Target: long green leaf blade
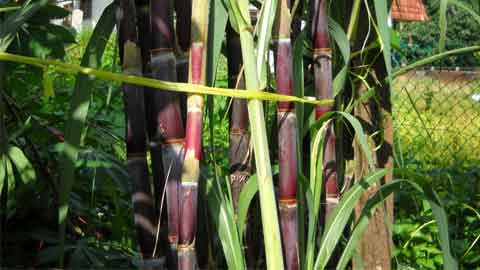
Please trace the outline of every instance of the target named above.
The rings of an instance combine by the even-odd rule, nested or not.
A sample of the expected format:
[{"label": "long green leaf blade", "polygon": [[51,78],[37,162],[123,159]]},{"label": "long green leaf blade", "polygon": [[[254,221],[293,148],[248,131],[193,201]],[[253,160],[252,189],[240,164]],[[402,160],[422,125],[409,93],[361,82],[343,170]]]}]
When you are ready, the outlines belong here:
[{"label": "long green leaf blade", "polygon": [[[86,75],[81,74],[77,76],[73,95],[71,99],[70,110],[66,125],[64,150],[61,155],[60,160],[61,167],[60,176],[59,212],[58,216],[60,245],[63,249],[65,242],[65,238],[66,220],[68,212],[68,200],[75,178],[75,164],[77,160],[81,143],[81,136],[84,130],[86,118],[90,104],[91,94],[93,90],[94,83],[93,79]],[[110,4],[104,11],[93,32],[82,59],[81,65],[85,67],[96,68],[101,68],[101,59],[107,43],[116,23],[115,17],[117,8],[117,4]],[[63,251],[60,258],[60,267],[63,267]]]},{"label": "long green leaf blade", "polygon": [[350,43],[346,34],[340,25],[336,21],[329,17],[328,25],[329,23],[329,31],[330,35],[334,40],[340,50],[344,63],[342,67],[334,79],[332,87],[333,87],[333,96],[335,97],[343,88],[347,79],[349,63],[350,63]]},{"label": "long green leaf blade", "polygon": [[10,159],[20,175],[23,182],[26,184],[33,182],[36,178],[35,170],[30,162],[24,154],[18,147],[12,147],[14,146],[10,147],[8,155]]},{"label": "long green leaf blade", "polygon": [[243,257],[243,254],[240,237],[235,222],[233,206],[232,202],[228,199],[227,199],[219,184],[215,185],[211,181],[207,181],[208,200],[212,218],[217,229],[221,244],[222,244],[225,257],[229,269],[245,269],[245,265]]},{"label": "long green leaf blade", "polygon": [[7,16],[5,20],[0,25],[0,52],[5,52],[13,40],[19,28],[40,9],[40,8],[48,3],[48,0],[42,0],[31,3],[29,0],[22,8]]},{"label": "long green leaf blade", "polygon": [[209,14],[210,17],[209,22],[209,29],[207,47],[208,45],[207,62],[207,68],[206,72],[207,80],[207,85],[212,86],[214,85],[217,66],[223,40],[225,36],[225,31],[228,20],[228,13],[226,9],[222,0],[210,0],[211,10]]},{"label": "long green leaf blade", "polygon": [[388,25],[388,13],[389,11],[387,7],[387,0],[374,0],[374,4],[380,40],[383,46],[383,52],[385,63],[386,68],[388,76],[392,74],[391,51],[391,46],[390,29]]},{"label": "long green leaf blade", "polygon": [[395,191],[400,189],[401,185],[406,181],[404,180],[396,180],[382,186],[373,197],[369,199],[364,207],[355,227],[351,234],[347,244],[344,249],[335,269],[342,270],[346,268],[355,251],[357,244],[361,241],[363,233],[367,228],[369,223],[369,218],[372,217],[377,207],[386,200],[389,195]]},{"label": "long green leaf blade", "polygon": [[321,242],[314,269],[324,269],[330,258],[339,240],[343,234],[343,231],[351,215],[356,204],[365,190],[371,185],[387,174],[389,170],[383,169],[370,173],[364,180],[357,183],[347,192],[342,197],[339,203],[335,208],[330,218],[327,222]]},{"label": "long green leaf blade", "polygon": [[416,173],[406,169],[399,169],[394,171],[395,174],[400,176],[405,179],[410,179],[409,183],[419,192],[424,195],[431,208],[437,224],[439,233],[439,240],[442,251],[442,255],[444,262],[444,270],[455,270],[459,269],[458,263],[452,254],[448,225],[448,219],[443,204],[430,183],[434,180],[425,181],[428,176]]}]

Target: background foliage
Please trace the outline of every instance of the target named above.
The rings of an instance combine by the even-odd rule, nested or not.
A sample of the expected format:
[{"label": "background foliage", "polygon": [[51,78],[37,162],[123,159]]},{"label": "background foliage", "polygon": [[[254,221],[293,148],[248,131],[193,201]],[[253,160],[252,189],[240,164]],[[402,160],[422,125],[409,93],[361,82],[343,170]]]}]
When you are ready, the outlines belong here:
[{"label": "background foliage", "polygon": [[[439,0],[426,0],[422,1],[427,9],[428,20],[421,22],[395,22],[394,27],[399,38],[399,50],[396,50],[393,57],[393,63],[397,66],[409,64],[421,59],[432,55],[438,53],[438,45],[440,36],[439,19]],[[468,12],[453,5],[449,5],[447,11],[448,28],[447,29],[447,37],[445,46],[446,50],[476,45],[480,42],[479,22]],[[432,66],[451,67],[477,67],[480,63],[479,55],[469,54],[467,55],[459,55],[445,58],[431,64]],[[474,1],[466,0],[457,0],[466,5]],[[473,9],[473,12],[478,12]]]},{"label": "background foliage", "polygon": [[[22,171],[15,171],[17,185],[12,187],[13,195],[9,197],[5,209],[1,209],[2,222],[7,225],[3,229],[1,264],[8,267],[43,267],[54,266],[58,256],[56,217],[58,182],[58,158],[63,146],[63,129],[74,82],[74,77],[17,64],[7,64],[7,89],[3,93],[7,102],[7,130],[11,131],[9,142],[22,150],[37,172],[37,180],[20,185]],[[77,181],[70,196],[71,214],[67,224],[67,245],[69,265],[76,268],[87,267],[123,267],[133,265],[138,257],[134,234],[130,196],[130,185],[125,169],[123,104],[118,84],[102,81],[95,81],[94,93],[87,121],[88,128],[83,136],[84,144],[77,166]],[[480,254],[477,242],[480,234],[478,195],[471,187],[478,187],[479,168],[444,168],[434,167],[419,171],[430,176],[431,184],[440,194],[446,203],[456,254],[465,269],[479,269]],[[437,236],[438,230],[433,220],[432,211],[425,200],[411,197],[412,190],[406,189],[396,195],[395,205],[396,213],[394,228],[395,255],[393,259],[398,267],[412,267],[416,269],[438,269],[443,262]],[[32,21],[25,33],[39,33],[30,35],[21,35],[11,50],[17,53],[45,58],[58,58],[70,63],[79,63],[91,31],[84,31],[77,35],[70,29],[62,27],[53,27]],[[208,130],[214,119],[213,141],[216,151],[215,161],[221,176],[227,173],[228,99],[214,97],[214,118],[208,119],[205,126],[206,142],[210,139]],[[418,49],[403,45],[404,55],[398,54],[402,62],[408,63],[435,52],[437,36],[433,20],[423,24],[406,24],[400,33],[403,42],[408,39],[408,32],[418,41]],[[450,24],[449,31],[457,31],[448,36],[447,48],[459,47],[479,40],[478,31],[470,30],[474,22],[461,12],[456,14],[466,20],[456,20]],[[101,69],[119,72],[116,36],[111,36]],[[225,58],[221,57],[217,85],[224,87],[227,79]],[[476,59],[470,55],[465,58],[448,59],[438,65],[466,63],[477,65]],[[269,123],[273,123],[275,107],[271,105],[266,107]],[[52,83],[53,92],[42,82],[44,78]],[[269,134],[274,138],[274,128],[269,126]],[[401,168],[405,163],[396,164]],[[435,9],[429,4],[430,11]]]}]

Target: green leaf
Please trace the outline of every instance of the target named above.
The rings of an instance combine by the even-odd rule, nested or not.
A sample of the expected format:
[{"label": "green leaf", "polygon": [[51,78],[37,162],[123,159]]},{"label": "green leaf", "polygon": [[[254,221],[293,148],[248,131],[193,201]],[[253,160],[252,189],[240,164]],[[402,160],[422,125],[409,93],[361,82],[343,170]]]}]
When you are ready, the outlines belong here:
[{"label": "green leaf", "polygon": [[439,42],[439,51],[440,53],[444,51],[445,47],[446,38],[447,26],[447,16],[446,18],[448,0],[440,0],[439,19],[439,27],[440,31]]},{"label": "green leaf", "polygon": [[257,32],[257,45],[256,50],[257,60],[257,68],[258,76],[260,84],[260,88],[263,89],[267,86],[267,52],[269,48],[272,33],[272,29],[274,21],[276,16],[277,4],[277,0],[264,0],[260,11],[259,18],[256,30]]},{"label": "green leaf", "polygon": [[421,67],[427,65],[431,63],[449,56],[469,53],[473,52],[480,51],[480,46],[472,46],[468,47],[457,49],[447,51],[434,55],[425,58],[412,63],[405,67],[399,69],[394,73],[392,77],[395,78],[406,73],[410,71]]},{"label": "green leaf", "polygon": [[376,164],[374,160],[374,156],[372,151],[368,144],[367,136],[365,133],[359,120],[352,115],[348,113],[342,112],[336,112],[339,114],[349,121],[353,128],[354,129],[356,138],[359,142],[362,150],[367,159],[369,166],[372,171],[376,166]]},{"label": "green leaf", "polygon": [[416,173],[410,170],[404,169],[399,169],[394,171],[395,174],[403,178],[412,180],[408,182],[421,194],[422,194],[427,201],[431,209],[438,228],[439,234],[440,245],[442,249],[442,255],[444,262],[444,270],[457,270],[459,267],[457,261],[452,254],[448,225],[448,219],[442,203],[438,195],[434,190],[431,184],[433,182],[432,178],[427,180],[428,176]]},{"label": "green leaf", "polygon": [[373,215],[377,207],[386,200],[389,195],[394,192],[400,189],[405,180],[395,180],[391,182],[381,186],[374,196],[368,200],[356,224],[354,229],[351,234],[347,244],[344,249],[335,269],[342,270],[346,268],[356,249],[357,245],[362,238],[363,232],[367,229],[370,219]]},{"label": "green leaf", "polygon": [[333,83],[333,96],[335,97],[343,88],[347,79],[349,62],[350,62],[350,44],[348,38],[346,34],[342,28],[336,21],[329,17],[328,26],[329,24],[329,30],[330,34],[335,41],[342,55],[343,61],[344,59],[344,64],[338,73],[335,77]]},{"label": "green leaf", "polygon": [[36,23],[43,24],[49,23],[51,20],[58,19],[62,19],[70,15],[71,12],[66,9],[54,4],[47,4],[38,10],[38,11],[29,21]]},{"label": "green leaf", "polygon": [[[228,13],[222,0],[211,0],[210,3],[209,21],[208,38],[207,44],[208,48],[207,53],[206,80],[206,84],[209,86],[214,86],[215,82],[218,60],[220,56],[222,44],[225,36],[225,31],[228,20]],[[210,150],[213,160],[215,160],[215,156],[214,131],[215,122],[214,105],[214,96],[207,96],[207,104],[209,124],[210,142]]]},{"label": "green leaf", "polygon": [[474,9],[463,2],[461,2],[457,0],[448,0],[448,3],[458,7],[466,12],[476,21],[480,24],[480,16],[478,12],[480,11],[476,10],[478,11],[474,11]]},{"label": "green leaf", "polygon": [[256,175],[252,175],[244,185],[242,189],[240,194],[238,206],[237,221],[239,235],[243,235],[249,208],[251,202],[255,195],[258,191],[258,186],[257,179]]},{"label": "green leaf", "polygon": [[[59,198],[59,228],[60,246],[64,245],[65,238],[66,220],[68,212],[68,198],[75,179],[75,164],[78,158],[79,150],[81,143],[81,135],[83,134],[87,115],[90,104],[92,91],[94,82],[92,78],[86,75],[81,74],[77,76],[73,95],[70,104],[70,111],[68,114],[68,120],[66,124],[64,149],[61,154],[60,161],[61,168],[60,175],[61,183]],[[81,61],[81,65],[85,67],[96,68],[101,67],[101,59],[110,36],[115,26],[117,5],[114,3],[106,7],[93,32]],[[60,266],[63,267],[63,253],[60,259]]]},{"label": "green leaf", "polygon": [[15,131],[10,134],[9,135],[9,141],[13,142],[27,130],[31,128],[32,126],[32,116],[29,116],[22,125],[18,127]]},{"label": "green leaf", "polygon": [[235,220],[233,205],[231,201],[225,197],[225,194],[217,180],[216,185],[212,183],[214,181],[207,181],[208,203],[214,224],[216,226],[227,264],[229,269],[245,269],[242,247],[240,235],[238,232]]},{"label": "green leaf", "polygon": [[218,61],[220,54],[222,43],[225,36],[225,32],[226,26],[228,19],[228,14],[222,0],[210,0],[211,8],[209,14],[209,29],[207,47],[208,45],[207,62],[207,86],[213,86],[215,82],[216,72]]},{"label": "green leaf", "polygon": [[400,42],[401,44],[401,38],[399,32],[392,28],[390,29],[391,39],[391,44],[392,48],[398,51],[401,51]]},{"label": "green leaf", "polygon": [[[229,0],[223,0],[223,1],[228,12],[231,24],[233,28],[236,32],[239,32],[241,28],[251,27],[250,15],[243,11],[248,11],[248,2],[243,1]],[[242,6],[240,5],[246,5],[246,8]]]},{"label": "green leaf", "polygon": [[0,9],[0,13],[15,11],[22,8],[20,7],[22,6],[9,6],[5,7],[1,7]]},{"label": "green leaf", "polygon": [[8,155],[13,164],[17,170],[22,179],[23,183],[28,184],[34,182],[36,179],[35,169],[27,158],[22,151],[22,150],[17,147],[10,147],[8,153]]},{"label": "green leaf", "polygon": [[[243,187],[240,194],[239,198],[237,218],[237,223],[239,235],[243,235],[246,223],[246,221],[251,202],[258,191],[258,183],[257,174],[253,174],[246,182]],[[279,170],[278,165],[272,167],[273,175],[278,174]]]},{"label": "green leaf", "polygon": [[322,195],[323,177],[323,161],[325,133],[331,122],[325,115],[316,122],[322,124],[321,128],[316,132],[311,148],[312,150],[310,158],[310,187],[306,195],[306,199],[308,207],[308,223],[306,255],[306,269],[312,269],[314,264],[314,256],[316,244],[317,244],[315,240],[318,229],[317,227],[319,223],[319,215]]},{"label": "green leaf", "polygon": [[4,184],[7,180],[5,176],[6,176],[6,165],[4,155],[0,155],[0,195],[3,191],[3,188]]},{"label": "green leaf", "polygon": [[388,173],[388,170],[382,169],[376,171],[365,177],[362,181],[358,182],[354,185],[344,194],[327,222],[321,242],[314,269],[324,269],[330,258],[340,238],[342,237],[344,229],[349,220],[355,206],[366,189]]},{"label": "green leaf", "polygon": [[39,10],[43,6],[49,1],[47,0],[41,0],[34,2],[29,1],[22,8],[13,13],[9,14],[6,18],[0,25],[0,52],[5,52],[10,44],[13,40],[19,28]]},{"label": "green leaf", "polygon": [[55,92],[53,87],[53,83],[52,79],[49,75],[48,69],[44,69],[43,74],[43,97],[48,98],[53,97],[55,96]]},{"label": "green leaf", "polygon": [[387,7],[387,0],[374,0],[375,11],[378,28],[379,39],[382,45],[385,64],[388,76],[392,75],[391,51],[390,29],[388,25],[388,15],[389,11]]},{"label": "green leaf", "polygon": [[7,158],[5,158],[6,176],[5,180],[7,181],[7,198],[9,197],[14,190],[15,186],[15,177],[11,161]]},{"label": "green leaf", "polygon": [[64,250],[59,247],[61,246],[54,246],[48,247],[42,250],[37,254],[36,259],[36,263],[42,265],[42,264],[51,263],[55,261],[59,258],[62,253],[62,250],[65,252],[65,251],[69,251],[75,248],[75,246],[70,245],[66,245]]}]

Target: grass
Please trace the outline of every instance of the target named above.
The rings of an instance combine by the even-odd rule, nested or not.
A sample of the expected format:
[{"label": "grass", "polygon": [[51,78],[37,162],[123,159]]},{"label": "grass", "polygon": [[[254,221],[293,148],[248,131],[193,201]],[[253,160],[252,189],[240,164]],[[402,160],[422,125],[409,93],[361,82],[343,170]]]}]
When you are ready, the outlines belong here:
[{"label": "grass", "polygon": [[427,75],[423,76],[410,73],[396,79],[393,85],[394,116],[397,145],[397,155],[401,153],[407,166],[418,166],[428,170],[437,167],[470,166],[480,160],[480,137],[479,133],[480,125],[480,103],[471,97],[475,94],[480,94],[480,81],[479,77],[458,74],[446,75]]},{"label": "grass", "polygon": [[[480,93],[480,77],[456,73],[429,74],[423,75],[410,73],[395,79],[393,86],[393,95],[394,111],[396,166],[410,168],[432,176],[432,185],[439,193],[447,210],[455,254],[465,269],[479,269],[480,255],[475,240],[480,233],[480,221],[469,208],[479,209],[480,175],[479,159],[480,160],[480,139],[478,134],[480,129],[480,103],[472,99],[472,95]],[[396,246],[394,259],[400,269],[439,269],[441,265],[441,253],[436,243],[437,227],[432,221],[431,209],[425,205],[425,201],[412,199],[408,191],[403,191],[396,194],[395,201],[395,223],[393,227],[394,242]]]}]

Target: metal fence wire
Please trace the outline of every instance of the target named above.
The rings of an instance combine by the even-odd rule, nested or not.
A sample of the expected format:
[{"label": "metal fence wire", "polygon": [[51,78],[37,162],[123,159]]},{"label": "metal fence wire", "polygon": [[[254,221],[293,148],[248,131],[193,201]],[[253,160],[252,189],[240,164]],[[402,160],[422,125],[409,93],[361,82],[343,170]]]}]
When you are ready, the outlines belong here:
[{"label": "metal fence wire", "polygon": [[396,159],[400,166],[405,166],[422,169],[458,166],[474,166],[479,164],[480,158],[480,73],[475,71],[443,70],[417,70],[396,78],[392,86],[393,92],[392,96],[394,105],[393,112],[395,131],[395,145]]}]

